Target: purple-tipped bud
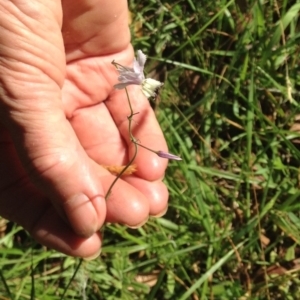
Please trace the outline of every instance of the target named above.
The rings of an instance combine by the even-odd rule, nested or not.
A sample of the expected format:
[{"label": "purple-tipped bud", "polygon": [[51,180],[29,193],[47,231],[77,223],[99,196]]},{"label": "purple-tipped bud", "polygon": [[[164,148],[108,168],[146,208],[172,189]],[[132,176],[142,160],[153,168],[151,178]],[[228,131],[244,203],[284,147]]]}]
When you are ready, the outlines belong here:
[{"label": "purple-tipped bud", "polygon": [[181,158],[180,157],[173,154],[162,151],[158,151],[156,152],[159,157],[165,158],[167,159],[180,161],[183,159]]}]

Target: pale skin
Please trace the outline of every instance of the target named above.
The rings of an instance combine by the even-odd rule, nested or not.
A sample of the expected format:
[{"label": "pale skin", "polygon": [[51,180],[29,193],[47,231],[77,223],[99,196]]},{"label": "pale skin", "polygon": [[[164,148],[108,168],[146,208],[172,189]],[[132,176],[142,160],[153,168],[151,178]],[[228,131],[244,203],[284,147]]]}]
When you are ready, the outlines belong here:
[{"label": "pale skin", "polygon": [[[129,113],[125,91],[114,90],[118,75],[111,62],[114,60],[126,66],[132,65],[134,52],[130,43],[127,10],[127,1],[93,0],[52,0],[38,1],[9,0],[0,2],[0,192],[0,215],[21,225],[40,243],[69,255],[87,258],[98,256],[103,240],[98,230],[107,222],[114,222],[136,227],[145,223],[149,216],[160,216],[167,210],[168,192],[162,181],[168,161],[144,149],[139,149],[136,160],[137,172],[118,181],[107,200],[105,195],[114,177],[102,165],[125,165],[133,154],[134,147],[129,139],[127,117]],[[167,151],[166,142],[148,101],[137,86],[129,89],[133,110],[140,113],[134,116],[133,133],[140,143],[156,150]]]}]

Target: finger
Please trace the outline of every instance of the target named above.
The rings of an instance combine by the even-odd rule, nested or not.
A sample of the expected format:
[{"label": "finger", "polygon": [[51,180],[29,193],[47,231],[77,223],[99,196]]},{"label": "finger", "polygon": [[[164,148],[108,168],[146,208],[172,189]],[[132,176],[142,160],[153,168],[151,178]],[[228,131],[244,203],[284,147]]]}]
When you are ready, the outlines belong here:
[{"label": "finger", "polygon": [[99,232],[95,233],[88,238],[84,238],[75,234],[73,230],[67,225],[62,220],[51,205],[48,210],[43,214],[42,218],[40,218],[38,223],[32,229],[30,232],[37,241],[50,248],[54,248],[58,251],[72,256],[86,258],[95,257],[99,255],[101,250],[102,242],[101,236]]},{"label": "finger", "polygon": [[127,164],[128,158],[128,154],[126,145],[107,108],[103,102],[99,104],[79,109],[74,112],[73,116],[70,120],[72,126],[81,144],[89,156],[91,158],[99,164],[106,166],[121,166]]},{"label": "finger", "polygon": [[[14,191],[12,194],[8,189],[5,193],[1,192],[1,199],[0,203],[1,207],[1,215],[8,219],[13,221],[19,224],[27,230],[33,237],[38,242],[50,248],[72,256],[85,257],[92,257],[99,253],[102,243],[101,237],[97,232],[88,238],[84,238],[78,235],[76,235],[69,225],[63,221],[48,199],[44,198],[34,187],[30,187],[30,181],[26,182],[22,181],[23,188],[14,186]],[[24,189],[24,185],[28,185],[25,191]],[[6,194],[10,193],[8,198]]]},{"label": "finger", "polygon": [[112,53],[116,53],[127,47],[130,42],[130,33],[128,25],[128,15],[127,0],[112,1],[108,0],[97,0],[99,1],[83,0],[76,1],[70,0],[64,0],[62,4],[64,16],[62,31],[65,43],[66,54],[68,62],[82,58],[94,56],[106,55]]},{"label": "finger", "polygon": [[[64,77],[64,64],[63,45],[60,36],[60,25],[57,20],[58,2],[56,7],[45,7],[44,2],[36,1],[30,1],[20,7],[16,7],[13,1],[1,2],[0,9],[3,16],[0,20],[0,34],[2,38],[0,49],[0,58],[2,62],[0,65],[1,119],[9,130],[24,167],[34,183],[39,187],[60,211],[64,212],[72,227],[79,235],[90,236],[100,228],[105,219],[106,208],[103,189],[101,183],[96,180],[96,171],[93,163],[86,154],[69,123],[65,117],[61,103],[61,88]],[[102,170],[104,175],[106,170]]]},{"label": "finger", "polygon": [[134,176],[127,176],[123,179],[132,186],[139,190],[142,194],[146,196],[149,202],[149,215],[157,217],[164,215],[167,210],[168,206],[168,198],[169,194],[166,186],[161,180],[150,182],[141,178]]},{"label": "finger", "polygon": [[107,195],[106,200],[107,209],[106,218],[106,222],[112,222],[125,224],[129,226],[134,227],[146,222],[149,216],[149,202],[146,196],[142,194],[139,190],[130,185],[120,178],[112,185],[116,178],[116,176],[110,174],[107,176],[102,176],[99,173],[99,179],[102,183],[106,194]]}]

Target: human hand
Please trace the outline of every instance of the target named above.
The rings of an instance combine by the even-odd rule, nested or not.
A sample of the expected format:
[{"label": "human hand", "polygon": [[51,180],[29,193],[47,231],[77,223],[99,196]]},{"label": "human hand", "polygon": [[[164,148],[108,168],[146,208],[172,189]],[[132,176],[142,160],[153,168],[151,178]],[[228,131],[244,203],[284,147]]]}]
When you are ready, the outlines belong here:
[{"label": "human hand", "polygon": [[[16,0],[0,2],[0,111],[1,115],[0,134],[0,215],[21,225],[40,243],[72,256],[91,257],[98,253],[102,242],[98,231],[105,222],[118,222],[133,227],[143,224],[150,215],[162,215],[167,208],[168,191],[162,181],[167,161],[140,147],[136,158],[137,172],[117,181],[108,199],[103,198],[114,178],[102,165],[125,165],[133,154],[134,148],[129,139],[127,118],[129,111],[125,90],[115,91],[112,86],[117,83],[117,73],[111,62],[115,60],[124,65],[131,66],[134,54],[130,42],[130,36],[127,24],[127,4],[125,0],[114,1],[104,0],[56,1],[42,1],[34,0],[26,2]],[[133,118],[133,135],[147,147],[166,151],[165,140],[147,99],[142,94],[139,87],[132,87],[129,92],[134,112],[140,112]]]}]

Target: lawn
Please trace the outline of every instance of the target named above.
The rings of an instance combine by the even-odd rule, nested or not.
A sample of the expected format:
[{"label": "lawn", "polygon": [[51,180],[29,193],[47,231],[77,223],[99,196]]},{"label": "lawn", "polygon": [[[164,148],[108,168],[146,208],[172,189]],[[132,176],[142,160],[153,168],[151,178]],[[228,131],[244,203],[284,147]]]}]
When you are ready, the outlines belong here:
[{"label": "lawn", "polygon": [[3,231],[0,223],[0,299],[125,299],[195,299],[300,299],[300,181],[300,110],[299,106],[300,94],[299,26],[300,1],[275,0],[265,1],[149,0],[129,0],[133,45],[148,55],[146,74],[165,83],[152,103],[169,145],[170,152],[180,155],[184,161],[170,162],[165,179],[170,192],[169,209],[163,218],[151,218],[147,224],[136,230],[119,225],[106,225],[104,245],[101,257],[93,261],[81,261],[44,248],[34,243],[19,226],[3,221]]}]

